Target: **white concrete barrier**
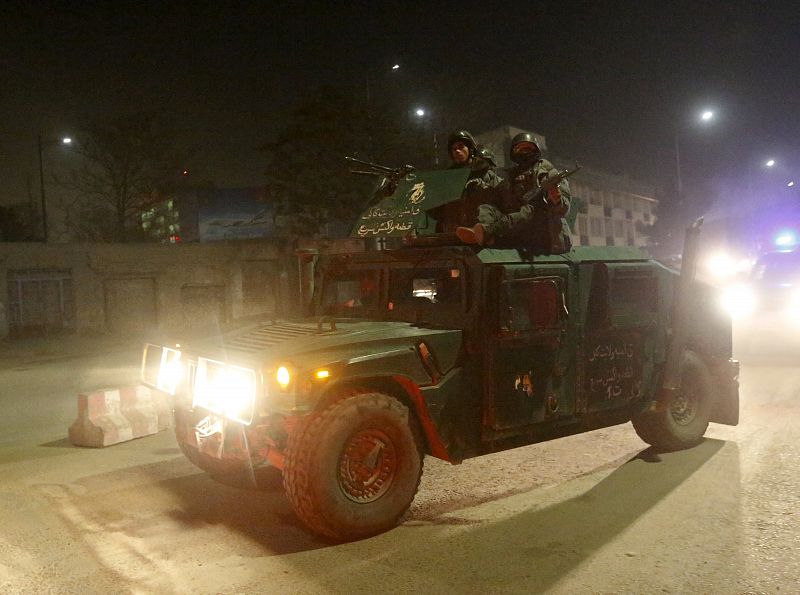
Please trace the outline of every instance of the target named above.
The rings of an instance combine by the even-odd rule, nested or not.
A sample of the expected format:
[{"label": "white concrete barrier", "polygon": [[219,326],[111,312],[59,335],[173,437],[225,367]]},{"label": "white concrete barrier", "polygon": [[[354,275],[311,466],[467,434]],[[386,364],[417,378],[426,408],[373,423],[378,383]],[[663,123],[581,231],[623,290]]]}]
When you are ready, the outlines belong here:
[{"label": "white concrete barrier", "polygon": [[103,447],[153,434],[172,426],[172,415],[168,394],[141,385],[116,389],[102,389],[78,395],[78,416],[68,430],[70,443],[78,446]]}]

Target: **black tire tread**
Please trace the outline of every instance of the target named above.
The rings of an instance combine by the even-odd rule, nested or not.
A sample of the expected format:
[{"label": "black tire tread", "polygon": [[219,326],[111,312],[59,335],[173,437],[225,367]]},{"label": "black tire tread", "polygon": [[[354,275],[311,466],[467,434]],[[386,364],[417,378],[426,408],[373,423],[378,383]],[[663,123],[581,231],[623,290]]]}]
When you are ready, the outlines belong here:
[{"label": "black tire tread", "polygon": [[701,442],[709,423],[711,400],[713,396],[710,373],[700,358],[692,352],[687,352],[682,371],[682,382],[693,380],[701,382],[705,385],[704,392],[705,421],[700,423],[702,431],[698,431],[698,435],[689,439],[682,438],[674,433],[670,427],[668,405],[665,411],[643,413],[633,417],[632,422],[637,435],[645,442],[657,450],[667,452],[681,450],[692,447]]},{"label": "black tire tread", "polygon": [[[298,518],[314,532],[334,542],[341,542],[370,536],[359,532],[345,533],[330,524],[313,498],[309,487],[314,478],[310,476],[309,471],[315,444],[309,437],[318,435],[323,427],[331,420],[339,416],[342,409],[350,404],[351,399],[363,400],[365,405],[372,405],[389,409],[408,420],[421,460],[423,455],[419,430],[413,422],[413,416],[407,407],[397,399],[383,393],[354,391],[341,394],[320,410],[312,413],[289,437],[288,441],[286,462],[283,475],[285,493]],[[396,519],[390,519],[385,528],[371,533],[375,534],[390,528],[409,510],[411,500],[408,505]],[[417,492],[421,480],[422,466],[413,493]]]}]

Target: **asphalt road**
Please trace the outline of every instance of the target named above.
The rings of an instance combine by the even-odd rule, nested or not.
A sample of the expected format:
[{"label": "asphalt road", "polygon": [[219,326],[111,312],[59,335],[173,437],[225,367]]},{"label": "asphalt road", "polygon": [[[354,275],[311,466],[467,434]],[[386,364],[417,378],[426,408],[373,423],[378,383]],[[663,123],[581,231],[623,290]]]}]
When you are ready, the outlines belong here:
[{"label": "asphalt road", "polygon": [[704,443],[689,451],[660,455],[647,450],[629,424],[451,465],[427,457],[422,485],[406,523],[389,533],[356,543],[331,546],[309,535],[293,516],[276,474],[260,473],[257,488],[242,480],[214,481],[181,457],[170,431],[102,449],[75,448],[65,439],[76,414],[76,396],[80,390],[135,382],[138,351],[132,350],[91,357],[19,358],[0,362],[0,593],[205,593],[228,592],[301,593],[797,593],[800,589],[800,366],[745,365],[742,371],[742,423],[736,428],[712,425]]}]

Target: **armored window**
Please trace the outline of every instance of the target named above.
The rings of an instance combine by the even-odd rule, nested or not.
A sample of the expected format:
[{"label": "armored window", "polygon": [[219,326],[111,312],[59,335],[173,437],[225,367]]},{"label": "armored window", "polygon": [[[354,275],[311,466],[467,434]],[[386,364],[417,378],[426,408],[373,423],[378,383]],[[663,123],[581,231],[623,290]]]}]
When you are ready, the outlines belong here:
[{"label": "armored window", "polygon": [[566,314],[565,297],[561,288],[562,279],[555,276],[532,280],[522,280],[503,283],[500,300],[500,331],[513,333],[559,329]]},{"label": "armored window", "polygon": [[610,306],[613,312],[628,315],[656,312],[658,308],[658,289],[656,277],[648,276],[640,277],[614,277],[610,285]]},{"label": "armored window", "polygon": [[390,282],[390,300],[391,308],[405,305],[424,304],[459,304],[462,300],[462,290],[463,280],[460,268],[443,267],[441,268],[409,269],[397,269],[391,271]]},{"label": "armored window", "polygon": [[332,275],[326,279],[322,301],[324,313],[352,313],[356,316],[358,312],[372,309],[378,304],[380,296],[379,289],[379,271],[372,269],[367,270],[349,270],[337,275]]}]

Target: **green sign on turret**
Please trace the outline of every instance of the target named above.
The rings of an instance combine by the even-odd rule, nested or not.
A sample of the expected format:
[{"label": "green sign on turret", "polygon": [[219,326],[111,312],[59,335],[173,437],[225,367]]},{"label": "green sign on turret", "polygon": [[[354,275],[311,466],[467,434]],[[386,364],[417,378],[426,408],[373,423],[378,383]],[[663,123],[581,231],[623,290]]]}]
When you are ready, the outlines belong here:
[{"label": "green sign on turret", "polygon": [[420,235],[435,233],[436,221],[429,213],[433,208],[460,199],[469,173],[469,169],[455,169],[434,171],[413,171],[397,182],[396,188],[392,194],[381,199],[367,208],[358,219],[351,234],[352,237],[374,237]]}]

